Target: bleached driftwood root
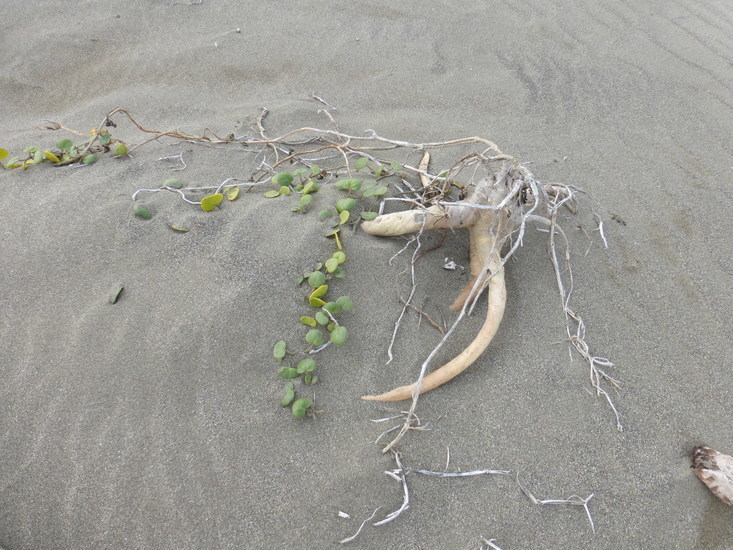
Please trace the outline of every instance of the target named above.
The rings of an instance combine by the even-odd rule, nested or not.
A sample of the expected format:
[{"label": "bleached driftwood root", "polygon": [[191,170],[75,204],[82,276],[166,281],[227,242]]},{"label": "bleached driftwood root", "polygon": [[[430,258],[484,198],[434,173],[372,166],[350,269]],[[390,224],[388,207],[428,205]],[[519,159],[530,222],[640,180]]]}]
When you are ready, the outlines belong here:
[{"label": "bleached driftwood root", "polygon": [[710,490],[712,493],[728,505],[733,506],[733,457],[724,454],[705,446],[700,446],[693,449],[692,462],[692,467],[695,474]]},{"label": "bleached driftwood root", "polygon": [[458,204],[436,205],[424,210],[412,210],[383,215],[370,222],[364,222],[361,227],[370,235],[385,236],[395,236],[429,229],[444,228],[467,228],[470,236],[471,273],[473,277],[450,308],[454,310],[464,310],[488,285],[489,293],[486,320],[475,338],[458,356],[413,384],[400,387],[380,395],[364,396],[364,400],[387,401],[398,401],[411,399],[419,383],[419,394],[424,393],[436,388],[452,379],[472,365],[488,346],[496,333],[503,317],[506,301],[506,291],[501,250],[522,223],[517,207],[521,202],[521,193],[526,191],[524,173],[515,166],[510,166],[481,180],[466,201]]}]

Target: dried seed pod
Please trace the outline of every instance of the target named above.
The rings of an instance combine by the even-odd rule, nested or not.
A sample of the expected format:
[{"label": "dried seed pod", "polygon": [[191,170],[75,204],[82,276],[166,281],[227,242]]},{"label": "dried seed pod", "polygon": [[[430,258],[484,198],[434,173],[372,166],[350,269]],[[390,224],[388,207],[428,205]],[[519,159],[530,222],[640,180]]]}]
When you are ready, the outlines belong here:
[{"label": "dried seed pod", "polygon": [[692,467],[696,476],[711,490],[713,494],[719,498],[728,505],[733,506],[733,457],[724,454],[705,446],[700,446],[693,449],[692,460]]}]

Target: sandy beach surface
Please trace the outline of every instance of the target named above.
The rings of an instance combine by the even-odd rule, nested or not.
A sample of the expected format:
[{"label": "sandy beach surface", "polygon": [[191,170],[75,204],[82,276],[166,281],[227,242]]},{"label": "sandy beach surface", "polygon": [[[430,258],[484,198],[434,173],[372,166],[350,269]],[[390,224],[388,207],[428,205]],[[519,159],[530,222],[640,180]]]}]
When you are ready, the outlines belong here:
[{"label": "sandy beach surface", "polygon": [[[585,189],[578,214],[562,214],[572,247],[573,307],[584,316],[591,353],[611,359],[621,388],[610,393],[624,429],[619,431],[607,400],[592,393],[585,361],[570,351],[545,235],[532,229],[506,270],[509,297],[503,324],[489,350],[465,374],[421,399],[416,412],[430,430],[408,433],[399,446],[405,467],[442,471],[459,471],[500,468],[512,474],[456,479],[409,475],[410,507],[388,525],[372,526],[403,503],[402,486],[384,473],[396,464],[374,441],[391,423],[372,423],[406,407],[397,403],[387,410],[358,397],[411,382],[440,335],[414,312],[407,313],[394,345],[395,361],[384,365],[393,326],[409,289],[408,252],[389,262],[405,241],[346,232],[346,277],[334,284],[356,304],[345,317],[350,341],[320,354],[315,417],[298,420],[279,404],[283,388],[271,350],[277,339],[302,348],[303,291],[293,281],[335,251],[315,213],[343,193],[324,184],[306,215],[289,212],[297,197],[266,198],[258,187],[208,213],[170,193],[147,193],[133,204],[131,194],[175,176],[189,186],[216,186],[227,178],[249,179],[261,157],[239,146],[206,146],[169,138],[149,142],[122,160],[104,155],[92,166],[0,170],[0,546],[4,549],[148,549],[335,548],[380,507],[349,547],[369,549],[478,549],[485,538],[501,549],[733,549],[733,510],[716,499],[690,472],[691,448],[702,443],[733,455],[732,244],[733,8],[730,2],[658,1],[356,2],[150,1],[4,2],[1,7],[0,146],[16,156],[32,144],[46,149],[72,133],[37,129],[50,121],[87,134],[115,107],[124,107],[149,130],[251,135],[262,105],[271,111],[264,124],[270,136],[303,126],[332,127],[313,93],[338,109],[329,111],[343,131],[420,142],[481,135],[526,163],[538,179]],[[457,315],[446,309],[468,277],[442,268],[445,256],[467,265],[467,235],[458,231],[417,263],[416,306],[449,323]],[[463,350],[482,322],[485,298],[439,353],[436,364]],[[587,498],[594,531],[582,506],[535,505],[518,489],[516,474],[537,499]],[[149,138],[122,117],[111,134],[132,146]],[[174,173],[175,162],[158,159],[183,153],[187,168]],[[139,202],[156,214],[148,221],[132,215]],[[609,247],[604,249],[593,213],[601,217]],[[118,284],[125,288],[114,306],[108,298]]]}]

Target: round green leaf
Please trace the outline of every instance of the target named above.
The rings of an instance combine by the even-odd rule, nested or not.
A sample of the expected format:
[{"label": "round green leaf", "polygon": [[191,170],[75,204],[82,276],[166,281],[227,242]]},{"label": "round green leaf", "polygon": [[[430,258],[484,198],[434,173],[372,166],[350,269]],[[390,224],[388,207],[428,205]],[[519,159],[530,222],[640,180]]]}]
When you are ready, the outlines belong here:
[{"label": "round green leaf", "polygon": [[319,221],[322,221],[333,216],[332,212],[326,209],[322,210],[318,213],[318,217]]},{"label": "round green leaf", "polygon": [[303,206],[307,206],[311,203],[313,199],[312,195],[303,195],[299,200],[299,205]]},{"label": "round green leaf", "polygon": [[205,211],[210,211],[214,209],[221,203],[223,199],[223,195],[220,193],[216,193],[202,198],[201,203],[201,209]]},{"label": "round green leaf", "polygon": [[114,151],[116,155],[123,156],[127,154],[127,146],[123,143],[118,143],[115,147]]},{"label": "round green leaf", "polygon": [[285,195],[289,195],[291,194],[291,190],[290,187],[286,186],[281,186],[279,190],[280,194]]},{"label": "round green leaf", "polygon": [[273,350],[273,354],[276,359],[281,360],[285,357],[286,353],[286,342],[281,340],[277,342],[274,346]]},{"label": "round green leaf", "polygon": [[164,181],[163,185],[167,187],[171,187],[176,189],[180,189],[183,188],[183,183],[179,180],[176,178],[169,178]]},{"label": "round green leaf", "polygon": [[280,195],[280,191],[278,190],[271,190],[264,193],[264,197],[269,198],[274,198],[279,196]]},{"label": "round green leaf", "polygon": [[71,151],[73,144],[71,140],[67,138],[66,139],[62,139],[58,141],[57,140],[56,147],[59,149],[63,151]]},{"label": "round green leaf", "polygon": [[111,138],[110,134],[107,132],[105,132],[100,135],[99,140],[101,145],[106,146],[110,144]]},{"label": "round green leaf", "polygon": [[286,389],[282,398],[281,403],[282,406],[289,406],[293,400],[295,396],[295,392],[294,389],[290,388],[286,388]]},{"label": "round green leaf", "polygon": [[310,373],[314,371],[316,367],[316,362],[312,359],[308,358],[300,361],[297,366],[296,369],[299,374]]},{"label": "round green leaf", "polygon": [[300,398],[295,401],[292,405],[292,414],[297,418],[303,418],[306,414],[307,410],[312,406],[312,401],[307,398]]},{"label": "round green leaf", "polygon": [[351,311],[353,308],[353,303],[351,299],[347,296],[340,296],[336,301],[336,305],[343,311]]},{"label": "round green leaf", "polygon": [[328,285],[324,284],[323,284],[319,286],[311,293],[311,297],[316,298],[320,298],[325,295],[328,291]]},{"label": "round green leaf", "polygon": [[279,186],[288,186],[292,183],[293,179],[293,175],[287,172],[282,172],[274,175],[272,178],[273,183]]},{"label": "round green leaf", "polygon": [[87,155],[83,157],[83,161],[82,159],[83,164],[88,165],[95,163],[97,160],[97,155],[92,153]]},{"label": "round green leaf", "polygon": [[153,215],[151,211],[146,208],[141,206],[137,206],[134,210],[134,214],[139,217],[143,219],[148,219],[152,218]]},{"label": "round green leaf", "polygon": [[325,284],[326,278],[323,272],[319,271],[314,271],[309,275],[308,280],[309,285],[314,288],[317,288]]},{"label": "round green leaf", "polygon": [[338,326],[332,331],[330,337],[332,342],[336,345],[343,345],[346,341],[348,337],[348,332],[345,326]]},{"label": "round green leaf", "polygon": [[293,379],[299,377],[300,375],[295,368],[283,366],[278,373],[281,378],[288,379]]},{"label": "round green leaf", "polygon": [[368,211],[362,211],[361,214],[362,219],[369,221],[373,220],[378,216],[378,212]]},{"label": "round green leaf", "polygon": [[333,257],[326,260],[325,265],[326,269],[329,273],[333,273],[337,268],[339,264],[338,260]]},{"label": "round green leaf", "polygon": [[320,311],[315,314],[315,320],[318,324],[326,326],[330,321],[330,320],[327,314],[322,311]]},{"label": "round green leaf", "polygon": [[315,329],[311,329],[307,334],[305,339],[308,344],[315,346],[319,346],[324,344],[325,342],[323,338],[323,334],[321,330]]},{"label": "round green leaf", "polygon": [[369,159],[366,157],[361,157],[355,161],[354,166],[355,170],[360,170],[365,167],[368,163]]},{"label": "round green leaf", "polygon": [[356,200],[352,198],[344,198],[337,201],[335,205],[336,208],[339,213],[352,210],[356,205]]}]

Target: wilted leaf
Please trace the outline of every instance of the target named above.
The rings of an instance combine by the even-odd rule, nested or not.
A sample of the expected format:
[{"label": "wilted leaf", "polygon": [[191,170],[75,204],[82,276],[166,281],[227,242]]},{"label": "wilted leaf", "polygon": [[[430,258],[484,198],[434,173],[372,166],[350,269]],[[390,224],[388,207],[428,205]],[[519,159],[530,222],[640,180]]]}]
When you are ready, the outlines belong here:
[{"label": "wilted leaf", "polygon": [[49,160],[55,163],[59,163],[61,161],[60,160],[56,155],[51,152],[47,150],[45,151],[44,152],[44,156]]},{"label": "wilted leaf", "polygon": [[108,301],[111,304],[116,304],[119,299],[124,289],[124,285],[117,285],[112,291],[109,296]]},{"label": "wilted leaf", "polygon": [[8,157],[9,155],[8,151],[4,149],[0,148],[0,160]]},{"label": "wilted leaf", "polygon": [[237,186],[232,186],[234,187],[229,187],[224,190],[227,199],[231,201],[235,200],[238,196],[239,192],[239,187]]},{"label": "wilted leaf", "polygon": [[317,325],[316,319],[312,317],[308,316],[303,316],[300,318],[300,322],[305,325],[312,327],[316,327]]}]

